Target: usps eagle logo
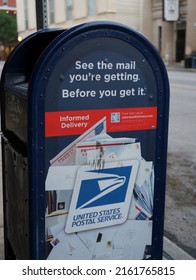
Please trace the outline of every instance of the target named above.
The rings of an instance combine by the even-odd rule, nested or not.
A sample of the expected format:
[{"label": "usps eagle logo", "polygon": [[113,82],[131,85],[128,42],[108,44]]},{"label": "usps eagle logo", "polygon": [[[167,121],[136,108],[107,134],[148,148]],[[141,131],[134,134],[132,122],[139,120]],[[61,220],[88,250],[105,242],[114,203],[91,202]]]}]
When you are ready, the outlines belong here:
[{"label": "usps eagle logo", "polygon": [[128,185],[129,180],[131,172],[132,166],[126,166],[124,167],[120,167],[104,169],[94,171],[90,170],[85,172],[85,179],[81,181],[80,192],[79,190],[78,200],[76,205],[76,209],[82,209],[90,207],[94,207],[98,206],[111,204],[124,202],[126,196]]},{"label": "usps eagle logo", "polygon": [[89,165],[80,166],[78,170],[74,187],[65,229],[66,233],[70,233],[111,226],[124,223],[128,216],[133,190],[139,164],[138,160],[122,160],[124,161],[106,162],[102,168],[96,169]]}]

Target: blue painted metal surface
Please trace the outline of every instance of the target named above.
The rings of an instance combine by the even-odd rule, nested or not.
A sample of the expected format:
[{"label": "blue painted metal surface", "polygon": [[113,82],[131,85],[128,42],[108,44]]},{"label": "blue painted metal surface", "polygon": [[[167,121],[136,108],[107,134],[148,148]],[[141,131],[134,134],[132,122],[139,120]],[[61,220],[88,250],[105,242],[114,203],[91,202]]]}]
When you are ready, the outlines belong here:
[{"label": "blue painted metal surface", "polygon": [[[169,85],[167,73],[163,62],[153,45],[143,36],[138,32],[126,26],[112,22],[93,22],[77,26],[65,31],[56,31],[55,35],[49,30],[36,33],[32,35],[19,45],[10,57],[4,68],[1,85],[2,105],[5,102],[7,82],[6,78],[11,72],[11,67],[22,65],[20,61],[22,58],[24,66],[22,72],[28,77],[27,82],[27,106],[28,110],[23,113],[27,115],[26,129],[27,137],[20,137],[23,132],[19,130],[11,125],[11,131],[6,126],[5,112],[3,108],[2,115],[2,124],[4,136],[12,143],[12,139],[18,140],[21,146],[25,148],[28,166],[29,212],[29,259],[46,259],[45,226],[46,198],[45,183],[50,157],[62,149],[62,143],[64,139],[69,142],[73,141],[73,138],[64,136],[63,140],[61,137],[46,137],[45,130],[46,125],[45,118],[45,112],[57,112],[63,110],[67,111],[92,110],[99,110],[111,108],[118,108],[118,103],[111,104],[108,102],[100,103],[98,99],[94,103],[90,102],[75,102],[69,101],[62,103],[54,99],[53,93],[56,85],[62,83],[63,77],[58,73],[64,73],[64,67],[68,67],[67,72],[73,63],[74,59],[80,60],[84,57],[92,53],[91,61],[96,62],[96,54],[97,48],[94,52],[93,46],[103,45],[103,54],[107,54],[110,58],[110,49],[115,52],[119,52],[120,57],[123,56],[123,49],[118,49],[115,44],[124,47],[127,57],[129,56],[127,49],[133,50],[138,58],[138,62],[141,56],[146,60],[146,66],[140,69],[142,77],[147,77],[148,88],[154,92],[154,96],[148,95],[148,100],[140,105],[140,101],[137,101],[132,105],[125,102],[120,105],[122,108],[126,106],[131,108],[146,107],[145,102],[152,103],[154,107],[157,107],[157,127],[152,133],[143,131],[138,134],[132,131],[127,137],[140,135],[144,145],[143,152],[148,159],[153,161],[155,172],[152,244],[151,259],[162,259],[164,217],[166,173],[169,106]],[[34,58],[31,60],[32,54],[40,43],[40,38],[48,38],[47,43],[43,43],[40,53],[36,53]],[[16,68],[13,72],[13,80],[20,71]],[[116,136],[123,136],[117,132],[111,135]],[[19,89],[19,95],[23,96],[22,90]],[[87,50],[81,48],[86,45]],[[150,150],[153,150],[154,144],[154,151],[152,155]],[[68,66],[62,65],[66,62]],[[59,76],[55,78],[57,72]],[[26,62],[30,59],[30,63]],[[54,88],[51,88],[52,83]]]}]

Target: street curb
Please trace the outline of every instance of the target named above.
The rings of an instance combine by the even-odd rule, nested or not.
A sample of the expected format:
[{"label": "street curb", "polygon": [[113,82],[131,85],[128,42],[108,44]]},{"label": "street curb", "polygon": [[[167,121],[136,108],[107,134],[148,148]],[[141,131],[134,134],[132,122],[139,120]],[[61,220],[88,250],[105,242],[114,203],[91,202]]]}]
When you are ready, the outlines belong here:
[{"label": "street curb", "polygon": [[171,241],[167,238],[164,235],[163,244],[163,259],[168,260],[194,260],[194,258],[187,253]]},{"label": "street curb", "polygon": [[172,71],[183,72],[196,73],[196,68],[186,68],[180,63],[175,63],[167,65],[165,64],[167,71]]}]

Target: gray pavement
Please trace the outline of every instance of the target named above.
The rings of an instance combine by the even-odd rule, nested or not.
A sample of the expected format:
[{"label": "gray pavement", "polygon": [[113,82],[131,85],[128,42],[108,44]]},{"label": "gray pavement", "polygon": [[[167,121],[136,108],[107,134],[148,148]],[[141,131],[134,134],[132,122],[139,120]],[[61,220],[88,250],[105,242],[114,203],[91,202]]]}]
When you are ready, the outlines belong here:
[{"label": "gray pavement", "polygon": [[167,70],[170,71],[181,71],[192,72],[196,72],[196,68],[185,68],[184,65],[184,61],[180,62],[179,62],[166,65]]},{"label": "gray pavement", "polygon": [[[179,247],[170,240],[168,238],[164,237],[163,250],[163,259],[168,260],[193,260],[193,258]],[[3,206],[2,187],[2,175],[0,178],[0,260],[4,260],[4,252],[3,233]],[[183,69],[182,65],[178,64],[170,66],[168,66],[169,71],[175,70],[179,70],[179,71]],[[2,174],[2,168],[1,139],[1,134],[0,136],[0,174]],[[4,63],[0,60],[0,74]],[[196,71],[196,69],[189,69],[189,71]]]}]

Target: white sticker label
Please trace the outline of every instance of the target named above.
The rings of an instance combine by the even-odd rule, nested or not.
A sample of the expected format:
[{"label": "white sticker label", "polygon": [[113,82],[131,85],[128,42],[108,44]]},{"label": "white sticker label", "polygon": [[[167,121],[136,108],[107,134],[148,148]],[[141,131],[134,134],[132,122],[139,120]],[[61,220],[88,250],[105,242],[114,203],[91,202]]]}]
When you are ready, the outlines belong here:
[{"label": "white sticker label", "polygon": [[81,166],[77,172],[75,184],[67,221],[65,230],[67,233],[76,232],[92,229],[110,226],[120,224],[125,222],[127,218],[133,192],[133,188],[135,183],[139,162],[138,160],[123,160],[107,163],[103,163],[95,168],[89,165]]}]

